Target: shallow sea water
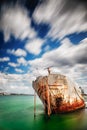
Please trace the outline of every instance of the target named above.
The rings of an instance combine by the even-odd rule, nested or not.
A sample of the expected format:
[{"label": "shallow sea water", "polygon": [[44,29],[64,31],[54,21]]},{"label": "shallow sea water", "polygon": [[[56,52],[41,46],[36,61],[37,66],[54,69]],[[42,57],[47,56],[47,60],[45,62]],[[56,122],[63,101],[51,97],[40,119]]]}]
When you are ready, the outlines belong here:
[{"label": "shallow sea water", "polygon": [[56,114],[49,116],[51,117],[46,116],[44,112],[44,108],[40,100],[37,98],[36,112],[36,116],[34,118],[34,101],[33,96],[0,96],[0,130],[87,130],[87,108],[74,112],[66,114]]}]

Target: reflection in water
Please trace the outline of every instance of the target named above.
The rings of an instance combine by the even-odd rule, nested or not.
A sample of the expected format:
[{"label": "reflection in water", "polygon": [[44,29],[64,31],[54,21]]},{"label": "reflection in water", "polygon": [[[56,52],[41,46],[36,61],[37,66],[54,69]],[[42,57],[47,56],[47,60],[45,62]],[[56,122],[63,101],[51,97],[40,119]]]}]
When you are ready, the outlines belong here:
[{"label": "reflection in water", "polygon": [[71,113],[63,114],[52,115],[49,117],[43,114],[37,114],[36,119],[35,117],[34,124],[35,128],[42,130],[47,130],[45,129],[54,130],[58,130],[56,129],[65,130],[85,130],[87,126],[86,121],[87,119],[85,119],[87,114],[87,111],[84,109],[82,109],[76,112]]}]

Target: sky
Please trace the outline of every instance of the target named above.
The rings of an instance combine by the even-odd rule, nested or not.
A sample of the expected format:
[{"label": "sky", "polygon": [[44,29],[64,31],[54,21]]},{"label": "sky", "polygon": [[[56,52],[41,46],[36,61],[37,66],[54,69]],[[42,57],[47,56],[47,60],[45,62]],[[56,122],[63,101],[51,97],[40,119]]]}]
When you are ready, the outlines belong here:
[{"label": "sky", "polygon": [[85,91],[87,94],[87,1],[85,0],[0,0],[0,92],[13,93],[20,93],[31,94],[33,93],[32,82],[37,77],[41,75],[47,75],[47,67],[51,67],[51,73],[60,73],[65,75],[69,77],[79,84]]}]

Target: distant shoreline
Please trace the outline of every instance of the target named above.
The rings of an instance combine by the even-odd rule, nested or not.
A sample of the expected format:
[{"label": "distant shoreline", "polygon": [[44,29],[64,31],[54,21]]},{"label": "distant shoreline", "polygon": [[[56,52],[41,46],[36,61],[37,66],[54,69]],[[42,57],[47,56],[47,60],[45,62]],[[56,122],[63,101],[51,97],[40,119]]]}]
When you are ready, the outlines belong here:
[{"label": "distant shoreline", "polygon": [[[11,94],[7,93],[0,93],[0,96],[21,96],[19,95],[28,96],[34,96],[34,94],[22,94],[10,93]],[[87,94],[82,94],[83,97],[87,96]]]}]

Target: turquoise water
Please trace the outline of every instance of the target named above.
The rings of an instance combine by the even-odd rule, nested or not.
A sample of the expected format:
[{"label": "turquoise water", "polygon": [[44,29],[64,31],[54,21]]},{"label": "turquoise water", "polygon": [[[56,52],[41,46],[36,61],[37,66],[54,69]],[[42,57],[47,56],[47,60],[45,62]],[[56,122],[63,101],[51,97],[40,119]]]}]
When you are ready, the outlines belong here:
[{"label": "turquoise water", "polygon": [[76,112],[65,114],[63,114],[51,115],[49,119],[44,113],[44,109],[43,106],[40,101],[41,100],[37,99],[36,113],[36,117],[34,118],[33,100],[33,96],[0,96],[0,130],[87,130],[87,109],[80,110]]}]

